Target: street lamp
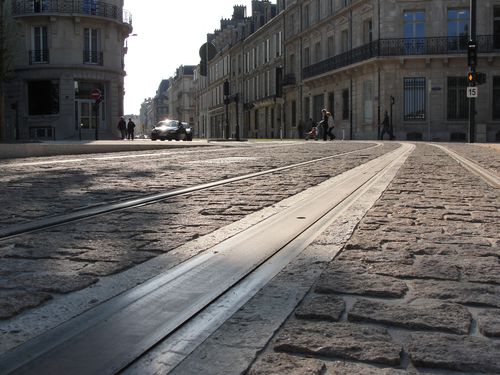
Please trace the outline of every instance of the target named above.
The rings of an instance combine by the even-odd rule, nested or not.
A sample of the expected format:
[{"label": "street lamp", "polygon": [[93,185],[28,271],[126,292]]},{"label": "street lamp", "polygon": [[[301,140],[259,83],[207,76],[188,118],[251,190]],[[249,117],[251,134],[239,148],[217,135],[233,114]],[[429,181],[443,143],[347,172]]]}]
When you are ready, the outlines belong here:
[{"label": "street lamp", "polygon": [[223,88],[224,100],[226,116],[225,117],[225,139],[229,139],[229,132],[230,132],[229,128],[228,107],[230,100],[230,93],[229,82],[227,79],[224,81]]}]

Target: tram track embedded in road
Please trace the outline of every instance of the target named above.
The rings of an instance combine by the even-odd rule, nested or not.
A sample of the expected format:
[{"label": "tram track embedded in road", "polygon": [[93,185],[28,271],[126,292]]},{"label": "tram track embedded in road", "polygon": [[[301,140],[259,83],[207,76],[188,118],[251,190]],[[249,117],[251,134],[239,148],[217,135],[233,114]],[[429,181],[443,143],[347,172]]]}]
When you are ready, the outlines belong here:
[{"label": "tram track embedded in road", "polygon": [[0,358],[0,373],[33,374],[68,373],[75,374],[115,374],[128,366],[149,349],[170,335],[208,306],[262,266],[293,241],[336,209],[341,213],[347,209],[349,200],[353,202],[370,189],[375,180],[384,180],[388,170],[398,168],[413,150],[413,145],[405,144],[399,148],[348,171],[336,177],[335,197],[331,198],[331,190],[326,189],[313,199],[285,209],[281,212],[232,237],[207,251],[143,284],[27,342]]},{"label": "tram track embedded in road", "polygon": [[310,165],[315,163],[369,150],[374,148],[381,147],[382,143],[378,143],[373,146],[358,150],[351,151],[316,159],[294,164],[239,176],[183,188],[176,189],[162,193],[153,194],[144,197],[111,203],[106,203],[76,210],[68,213],[54,216],[47,216],[24,223],[11,225],[0,229],[0,240],[5,240],[17,236],[81,220],[121,210],[124,210],[155,203],[175,197],[223,185],[256,177]]}]

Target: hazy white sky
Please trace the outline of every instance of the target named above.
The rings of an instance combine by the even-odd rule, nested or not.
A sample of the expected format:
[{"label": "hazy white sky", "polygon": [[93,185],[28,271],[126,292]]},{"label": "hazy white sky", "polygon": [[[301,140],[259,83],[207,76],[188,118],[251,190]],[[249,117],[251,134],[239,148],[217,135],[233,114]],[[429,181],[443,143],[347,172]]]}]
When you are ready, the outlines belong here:
[{"label": "hazy white sky", "polygon": [[248,17],[251,13],[251,0],[125,0],[124,8],[132,13],[133,33],[138,35],[128,37],[128,52],[125,57],[125,69],[127,73],[125,80],[125,91],[124,108],[125,114],[139,114],[140,106],[145,98],[153,97],[162,79],[167,79],[174,75],[176,68],[182,65],[196,65],[200,62],[199,49],[206,40],[206,35],[220,28],[220,18],[230,18],[233,13],[233,5],[246,5]]}]

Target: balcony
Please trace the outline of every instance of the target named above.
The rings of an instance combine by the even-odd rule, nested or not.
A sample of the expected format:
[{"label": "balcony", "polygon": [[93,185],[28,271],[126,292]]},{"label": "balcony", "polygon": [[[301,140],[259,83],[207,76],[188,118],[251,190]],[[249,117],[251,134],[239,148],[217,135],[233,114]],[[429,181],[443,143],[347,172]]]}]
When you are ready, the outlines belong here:
[{"label": "balcony", "polygon": [[103,52],[95,51],[84,50],[83,53],[83,63],[87,65],[98,65],[102,66],[103,64]]},{"label": "balcony", "polygon": [[48,64],[49,62],[49,50],[43,49],[45,50],[30,50],[29,53],[29,63],[30,65],[39,64]]},{"label": "balcony", "polygon": [[[458,55],[467,55],[467,37],[431,37],[429,38],[420,38],[380,39],[327,59],[306,67],[302,70],[304,79],[319,75],[357,63],[373,58],[395,56],[403,56]],[[500,35],[481,35],[476,38],[477,46],[478,53],[491,53],[500,50]]]},{"label": "balcony", "polygon": [[12,0],[12,13],[13,17],[54,14],[85,15],[102,17],[115,20],[122,23],[132,26],[132,15],[127,11],[113,4],[109,4],[105,2],[93,0]]}]

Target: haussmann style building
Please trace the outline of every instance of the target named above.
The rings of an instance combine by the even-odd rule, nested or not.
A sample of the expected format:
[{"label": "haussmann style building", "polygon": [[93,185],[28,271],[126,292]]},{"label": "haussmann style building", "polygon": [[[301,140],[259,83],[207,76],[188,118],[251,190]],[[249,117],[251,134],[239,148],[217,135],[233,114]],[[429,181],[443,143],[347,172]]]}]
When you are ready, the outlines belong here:
[{"label": "haussmann style building", "polygon": [[[213,53],[200,54],[202,59],[194,74],[195,128],[198,136],[213,137],[298,138],[308,129],[309,121],[320,122],[321,109],[326,108],[334,115],[337,139],[377,139],[385,110],[389,114],[394,134],[398,140],[468,141],[469,100],[466,93],[468,65],[467,52],[471,31],[470,0],[409,1],[395,0],[278,0],[275,5],[266,0],[253,0],[251,15],[247,16],[245,7],[235,6],[232,19],[221,21],[221,29],[207,35],[207,43]],[[477,85],[475,142],[494,142],[500,139],[500,0],[477,0],[477,71],[483,73],[484,83]]]},{"label": "haussmann style building", "polygon": [[[39,140],[46,139],[64,140],[89,139],[117,139],[116,123],[123,113],[125,40],[132,31],[132,17],[123,7],[123,0],[98,1],[94,0],[6,0],[10,16],[9,38],[11,42],[9,52],[12,56],[12,79],[5,84],[6,132],[7,139]],[[98,92],[102,96],[97,112],[94,107]]]}]

